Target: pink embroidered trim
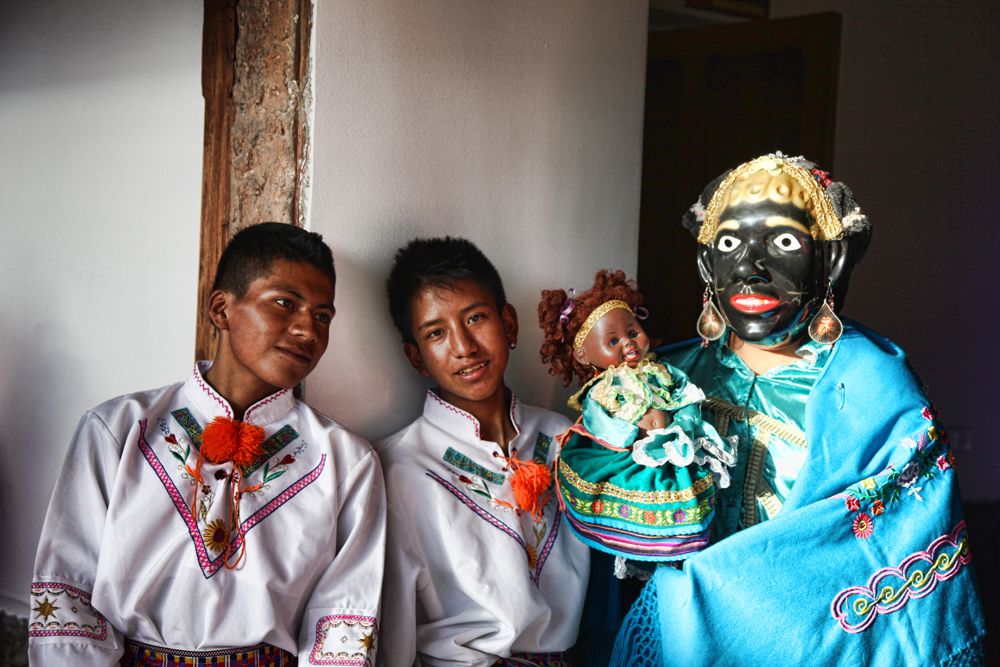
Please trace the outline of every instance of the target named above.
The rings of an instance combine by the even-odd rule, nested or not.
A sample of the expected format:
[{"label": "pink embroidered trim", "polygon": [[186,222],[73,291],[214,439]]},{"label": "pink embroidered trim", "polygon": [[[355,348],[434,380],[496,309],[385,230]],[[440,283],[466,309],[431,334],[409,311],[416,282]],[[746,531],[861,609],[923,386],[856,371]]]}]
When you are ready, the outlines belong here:
[{"label": "pink embroidered trim", "polygon": [[[867,630],[878,616],[895,612],[905,606],[911,598],[921,598],[931,593],[940,581],[945,581],[957,575],[961,569],[971,561],[971,553],[968,545],[965,520],[961,520],[951,532],[934,540],[925,551],[915,553],[903,560],[898,567],[883,568],[872,575],[865,586],[853,586],[839,593],[831,603],[831,614],[845,631],[854,634]],[[921,562],[925,562],[931,566],[925,571],[912,567]],[[896,577],[901,583],[891,582],[883,583],[884,579]],[[943,550],[948,546],[956,548],[950,553]]]},{"label": "pink embroidered trim", "polygon": [[458,409],[438,397],[432,390],[428,390],[428,394],[441,404],[445,408],[470,420],[474,424],[476,437],[480,438],[479,422],[472,416],[466,412]]},{"label": "pink embroidered trim", "polygon": [[[195,547],[199,563],[206,578],[213,576],[231,556],[238,551],[243,542],[238,534],[231,541],[228,549],[214,559],[209,556],[203,537],[193,516],[182,495],[144,437],[147,420],[140,420],[139,446],[146,459],[165,488],[186,525]],[[252,528],[299,492],[318,478],[325,466],[326,455],[324,454],[316,468],[290,486],[243,522],[242,526],[244,535]]]},{"label": "pink embroidered trim", "polygon": [[[517,541],[525,551],[527,557],[528,549],[522,537],[516,532],[504,523],[482,508],[471,499],[454,486],[433,472],[427,471],[427,475],[441,484],[464,504],[489,523],[506,533]],[[557,509],[553,527],[539,556],[535,570],[529,575],[534,584],[538,585],[540,574],[545,561],[553,548],[559,525],[561,514]]]},{"label": "pink embroidered trim", "polygon": [[512,399],[510,409],[510,417],[512,422],[516,430],[518,436],[521,432],[521,426],[517,421],[515,417],[515,409],[517,404],[517,400],[516,395],[512,391]]},{"label": "pink embroidered trim", "polygon": [[200,370],[196,364],[194,369],[194,373],[196,381],[203,391],[212,398],[224,408],[229,418],[233,418],[233,413],[228,403],[203,380]]},{"label": "pink embroidered trim", "polygon": [[249,421],[249,417],[250,413],[278,399],[292,390],[289,389],[284,389],[251,406],[251,407],[247,409],[244,415],[243,421]]},{"label": "pink embroidered trim", "polygon": [[559,529],[562,516],[562,512],[557,508],[553,521],[553,526],[545,545],[538,556],[538,560],[536,570],[532,577],[533,581],[537,586],[539,582],[541,572],[544,565],[553,548]]},{"label": "pink embroidered trim", "polygon": [[85,591],[65,584],[53,582],[33,582],[31,588],[32,594],[41,593],[52,591],[55,596],[64,591],[77,595],[80,599],[94,614],[99,628],[97,632],[79,629],[73,629],[73,627],[82,627],[72,623],[59,629],[45,630],[35,630],[29,629],[28,637],[53,637],[60,636],[83,637],[99,640],[104,640],[108,637],[106,621],[100,613],[91,606],[91,594]]},{"label": "pink embroidered trim", "polygon": [[314,645],[309,658],[310,664],[321,665],[334,665],[356,667],[367,667],[371,666],[371,660],[366,657],[358,660],[358,654],[349,655],[345,652],[339,653],[331,658],[321,658],[321,648],[327,633],[333,621],[341,621],[351,627],[358,624],[364,626],[370,624],[374,631],[376,644],[380,634],[377,621],[374,617],[351,615],[328,615],[320,618],[317,624]]}]

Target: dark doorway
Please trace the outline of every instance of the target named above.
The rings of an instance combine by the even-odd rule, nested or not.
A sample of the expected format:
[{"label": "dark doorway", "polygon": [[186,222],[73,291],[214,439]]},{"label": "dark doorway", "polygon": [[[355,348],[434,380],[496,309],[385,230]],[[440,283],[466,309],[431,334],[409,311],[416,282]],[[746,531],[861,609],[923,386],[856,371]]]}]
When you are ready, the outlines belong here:
[{"label": "dark doorway", "polygon": [[824,14],[774,21],[762,21],[650,33],[648,52],[638,266],[638,280],[651,315],[645,325],[650,334],[668,343],[693,338],[703,290],[695,265],[696,242],[680,225],[681,216],[696,200],[704,186],[723,171],[755,157],[778,150],[791,155],[803,155],[828,169],[832,163],[841,18],[837,13]]}]

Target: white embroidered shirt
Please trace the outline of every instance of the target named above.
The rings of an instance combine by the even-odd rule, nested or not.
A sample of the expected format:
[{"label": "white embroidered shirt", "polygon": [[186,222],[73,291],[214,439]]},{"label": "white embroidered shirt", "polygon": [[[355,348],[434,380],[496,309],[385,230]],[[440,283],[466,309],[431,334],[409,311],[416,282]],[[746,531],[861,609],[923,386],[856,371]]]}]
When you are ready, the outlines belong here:
[{"label": "white embroidered shirt", "polygon": [[285,389],[249,407],[243,421],[264,427],[264,457],[243,469],[239,507],[239,529],[230,525],[233,463],[201,464],[202,483],[194,480],[201,431],[215,416],[232,416],[230,405],[203,380],[204,361],[186,382],[113,399],[88,412],[79,424],[50,503],[36,557],[29,624],[29,654],[32,666],[116,666],[124,650],[123,637],[176,650],[207,650],[252,646],[263,641],[298,655],[299,665],[365,665],[375,660],[385,540],[385,499],[380,463],[368,443],[296,399]]},{"label": "white embroidered shirt", "polygon": [[[375,445],[385,469],[388,501],[388,539],[380,663],[388,667],[419,665],[486,666],[514,652],[550,652],[567,650],[575,643],[589,574],[589,551],[565,524],[553,490],[538,522],[528,511],[518,512],[511,484],[512,470],[506,469],[498,444],[480,439],[478,421],[471,415],[447,403],[430,390],[426,396],[423,415],[405,429]],[[520,404],[514,395],[510,414],[518,434],[508,447],[521,460],[533,459],[549,466],[558,454],[555,440],[571,423],[556,413]]]}]

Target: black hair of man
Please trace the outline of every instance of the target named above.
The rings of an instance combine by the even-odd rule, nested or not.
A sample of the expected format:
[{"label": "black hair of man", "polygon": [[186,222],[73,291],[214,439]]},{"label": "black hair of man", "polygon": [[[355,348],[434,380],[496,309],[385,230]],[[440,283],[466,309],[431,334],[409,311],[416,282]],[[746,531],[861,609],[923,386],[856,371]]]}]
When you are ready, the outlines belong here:
[{"label": "black hair of man", "polygon": [[327,275],[335,288],[336,278],[332,253],[320,234],[307,231],[289,224],[267,222],[244,228],[231,239],[220,258],[212,291],[220,290],[230,292],[241,298],[245,295],[253,281],[268,274],[274,261],[279,259],[310,264]]},{"label": "black hair of man", "polygon": [[397,251],[386,283],[391,317],[404,342],[416,344],[412,329],[412,305],[414,297],[426,287],[438,287],[449,288],[459,280],[470,279],[492,297],[498,313],[503,309],[507,302],[501,277],[494,266],[476,245],[466,239],[447,236],[443,238],[414,239]]}]

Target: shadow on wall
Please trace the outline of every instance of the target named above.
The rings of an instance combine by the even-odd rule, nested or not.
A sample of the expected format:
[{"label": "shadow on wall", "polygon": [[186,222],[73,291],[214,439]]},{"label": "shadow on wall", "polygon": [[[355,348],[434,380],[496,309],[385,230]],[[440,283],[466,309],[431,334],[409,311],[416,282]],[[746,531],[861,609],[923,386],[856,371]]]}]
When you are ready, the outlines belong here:
[{"label": "shadow on wall", "polygon": [[[69,442],[67,426],[75,423],[79,415],[66,416],[75,410],[72,398],[85,384],[85,370],[77,359],[66,353],[63,345],[69,334],[67,322],[53,319],[40,322],[24,335],[11,335],[11,326],[0,332],[1,349],[12,356],[0,360],[0,420],[3,425],[0,447],[0,535],[17,537],[14,546],[5,553],[3,570],[0,574],[0,603],[9,610],[23,612],[30,591],[11,588],[30,581],[37,541],[47,508],[49,495],[61,468]],[[30,497],[15,493],[15,489],[42,489]]]}]

